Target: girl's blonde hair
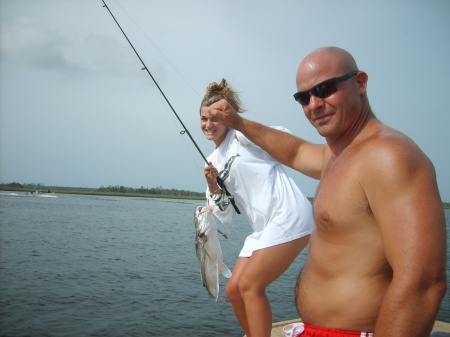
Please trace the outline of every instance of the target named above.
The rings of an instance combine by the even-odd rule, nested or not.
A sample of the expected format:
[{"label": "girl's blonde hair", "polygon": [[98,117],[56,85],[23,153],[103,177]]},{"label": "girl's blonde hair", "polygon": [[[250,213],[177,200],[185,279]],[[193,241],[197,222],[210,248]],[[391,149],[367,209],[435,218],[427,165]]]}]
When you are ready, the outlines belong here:
[{"label": "girl's blonde hair", "polygon": [[219,84],[215,82],[210,83],[207,88],[206,93],[201,103],[201,107],[204,106],[209,106],[218,101],[224,99],[233,107],[235,111],[241,113],[245,111],[241,106],[241,103],[237,93],[229,86],[225,79],[222,79]]}]

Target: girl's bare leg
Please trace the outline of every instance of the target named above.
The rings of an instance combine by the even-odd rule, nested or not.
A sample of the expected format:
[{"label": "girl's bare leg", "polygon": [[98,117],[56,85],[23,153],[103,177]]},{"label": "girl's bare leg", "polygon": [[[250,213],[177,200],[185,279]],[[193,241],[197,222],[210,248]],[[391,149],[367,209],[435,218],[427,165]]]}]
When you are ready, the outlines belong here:
[{"label": "girl's bare leg", "polygon": [[227,284],[226,289],[227,296],[231,303],[236,316],[246,335],[250,337],[250,331],[248,325],[247,318],[245,310],[245,305],[239,290],[239,280],[242,273],[245,269],[245,267],[249,260],[249,258],[245,257],[238,257],[232,272],[232,276],[229,280]]},{"label": "girl's bare leg", "polygon": [[270,337],[272,325],[272,314],[271,307],[265,292],[267,286],[283,274],[307,244],[309,240],[309,235],[293,241],[263,249],[255,251],[245,264],[239,265],[238,276],[238,285],[246,316],[244,321],[248,324],[248,328],[244,327],[247,337]]}]

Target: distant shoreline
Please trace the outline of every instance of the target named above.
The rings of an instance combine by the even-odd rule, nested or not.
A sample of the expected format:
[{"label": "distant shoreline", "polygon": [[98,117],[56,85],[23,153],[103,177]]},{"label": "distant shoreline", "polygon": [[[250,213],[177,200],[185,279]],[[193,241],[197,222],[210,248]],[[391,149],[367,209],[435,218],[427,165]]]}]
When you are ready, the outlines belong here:
[{"label": "distant shoreline", "polygon": [[[89,195],[112,196],[132,197],[147,198],[175,199],[196,200],[205,200],[205,197],[195,196],[189,196],[167,195],[146,194],[132,193],[106,192],[80,190],[74,188],[71,190],[60,190],[52,187],[51,192],[54,192],[56,194],[70,194]],[[0,186],[0,191],[21,192],[32,192],[35,190],[25,188],[21,189],[15,188],[15,189],[4,187],[6,186]],[[446,202],[442,203],[444,209],[450,209],[450,203]],[[312,197],[307,197],[310,202],[314,201]]]},{"label": "distant shoreline", "polygon": [[[133,197],[148,198],[176,199],[199,200],[205,200],[205,197],[187,196],[165,195],[144,194],[132,193],[107,192],[88,191],[66,190],[61,190],[51,189],[51,192],[58,194],[67,194],[88,195],[111,196]],[[7,189],[1,186],[0,191],[19,192],[33,192],[33,189]]]}]

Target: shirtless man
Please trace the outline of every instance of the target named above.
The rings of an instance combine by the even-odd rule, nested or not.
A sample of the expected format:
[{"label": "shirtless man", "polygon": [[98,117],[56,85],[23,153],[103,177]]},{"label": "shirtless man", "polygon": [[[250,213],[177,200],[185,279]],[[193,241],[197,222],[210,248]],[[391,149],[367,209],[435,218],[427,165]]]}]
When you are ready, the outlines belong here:
[{"label": "shirtless man", "polygon": [[371,111],[366,91],[368,79],[367,73],[359,70],[353,57],[346,51],[335,47],[319,48],[305,57],[299,67],[296,79],[298,92],[294,97],[302,106],[308,120],[326,140],[326,144],[314,144],[241,117],[223,100],[212,105],[209,110],[211,117],[221,119],[225,125],[241,132],[280,162],[310,177],[320,180],[313,203],[315,227],[311,235],[307,260],[296,284],[296,305],[305,325],[305,331],[301,336],[324,336],[324,332],[339,333],[345,337],[351,331],[374,333],[378,337],[398,337],[429,336],[446,289],[446,237],[445,218],[432,163],[410,138],[380,122]]}]

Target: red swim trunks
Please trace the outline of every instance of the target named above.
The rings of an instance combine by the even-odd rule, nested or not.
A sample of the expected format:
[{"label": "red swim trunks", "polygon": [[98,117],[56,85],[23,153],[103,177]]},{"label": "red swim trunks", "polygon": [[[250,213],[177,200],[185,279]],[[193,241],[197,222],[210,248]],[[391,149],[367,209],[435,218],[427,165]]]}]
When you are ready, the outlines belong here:
[{"label": "red swim trunks", "polygon": [[313,326],[303,323],[293,323],[283,328],[285,332],[287,337],[348,337],[352,336],[365,337],[373,337],[374,335],[373,333],[361,332],[340,330],[336,329],[325,328]]}]

